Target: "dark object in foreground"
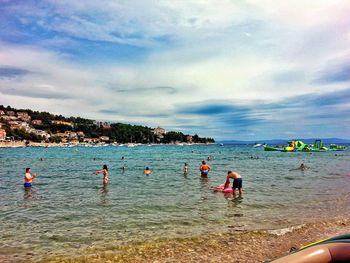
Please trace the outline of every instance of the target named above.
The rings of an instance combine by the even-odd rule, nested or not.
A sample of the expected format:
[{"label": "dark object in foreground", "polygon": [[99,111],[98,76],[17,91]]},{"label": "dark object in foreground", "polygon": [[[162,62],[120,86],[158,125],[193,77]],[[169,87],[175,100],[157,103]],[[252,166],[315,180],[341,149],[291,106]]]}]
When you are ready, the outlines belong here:
[{"label": "dark object in foreground", "polygon": [[271,262],[272,263],[341,263],[350,262],[350,234],[339,236],[309,244],[284,257],[271,261],[265,261],[265,263]]}]

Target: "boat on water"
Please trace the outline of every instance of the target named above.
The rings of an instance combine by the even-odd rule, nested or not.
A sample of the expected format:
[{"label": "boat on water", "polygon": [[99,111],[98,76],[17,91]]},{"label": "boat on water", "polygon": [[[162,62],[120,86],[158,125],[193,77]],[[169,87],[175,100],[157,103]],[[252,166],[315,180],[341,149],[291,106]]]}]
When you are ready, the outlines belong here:
[{"label": "boat on water", "polygon": [[255,143],[253,146],[253,148],[262,147],[264,147],[268,145],[264,143],[263,144],[259,143]]},{"label": "boat on water", "polygon": [[312,243],[303,247],[294,250],[288,255],[272,261],[266,261],[263,263],[309,263],[313,262],[322,263],[333,263],[350,262],[350,234],[338,236],[328,239]]}]

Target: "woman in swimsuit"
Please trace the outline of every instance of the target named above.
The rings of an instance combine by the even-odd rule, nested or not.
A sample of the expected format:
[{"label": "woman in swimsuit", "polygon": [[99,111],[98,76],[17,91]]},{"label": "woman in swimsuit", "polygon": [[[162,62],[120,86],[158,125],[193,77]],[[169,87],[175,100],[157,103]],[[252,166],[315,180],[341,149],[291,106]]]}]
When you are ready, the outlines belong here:
[{"label": "woman in swimsuit", "polygon": [[208,166],[204,160],[203,160],[201,165],[200,166],[199,170],[200,170],[202,178],[203,177],[207,177],[208,174],[210,170],[211,169],[209,165]]},{"label": "woman in swimsuit", "polygon": [[108,184],[108,177],[109,173],[107,165],[103,165],[103,169],[99,171],[98,171],[94,174],[98,174],[102,173],[103,175],[103,182],[104,184]]}]

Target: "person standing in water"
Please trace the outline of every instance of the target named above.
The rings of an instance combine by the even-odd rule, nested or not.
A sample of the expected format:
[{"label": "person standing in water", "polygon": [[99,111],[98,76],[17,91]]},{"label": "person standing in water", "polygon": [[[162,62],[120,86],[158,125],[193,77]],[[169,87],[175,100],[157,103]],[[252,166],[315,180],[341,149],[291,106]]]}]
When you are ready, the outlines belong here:
[{"label": "person standing in water", "polygon": [[[240,174],[236,172],[232,171],[228,171],[226,179],[227,179],[226,181],[232,178],[233,179],[234,179],[232,187],[233,191],[233,193],[235,193],[235,189],[239,188],[238,189],[239,191],[239,195],[242,196],[242,178]],[[228,182],[229,184],[229,181]]]},{"label": "person standing in water", "polygon": [[108,179],[109,173],[107,165],[103,165],[103,169],[99,171],[95,172],[95,174],[99,174],[102,173],[103,175],[103,182],[104,184],[108,184]]},{"label": "person standing in water", "polygon": [[185,161],[184,166],[183,170],[185,176],[186,175],[188,174],[188,165]]},{"label": "person standing in water", "polygon": [[207,177],[209,172],[211,169],[212,168],[208,165],[207,165],[205,161],[203,160],[201,165],[200,166],[199,170],[200,170],[202,178],[203,177]]},{"label": "person standing in water", "polygon": [[149,167],[146,167],[143,173],[145,173],[143,174],[147,176],[150,175],[152,172]]},{"label": "person standing in water", "polygon": [[31,169],[30,168],[26,168],[25,170],[24,181],[24,186],[25,188],[29,188],[32,187],[32,183],[33,181],[37,176],[37,174],[33,173],[31,173]]}]

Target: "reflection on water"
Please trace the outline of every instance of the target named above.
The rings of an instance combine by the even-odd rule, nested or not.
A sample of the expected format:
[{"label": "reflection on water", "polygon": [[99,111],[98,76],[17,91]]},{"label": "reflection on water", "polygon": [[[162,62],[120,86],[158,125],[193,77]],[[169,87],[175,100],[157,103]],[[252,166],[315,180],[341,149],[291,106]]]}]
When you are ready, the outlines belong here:
[{"label": "reflection on water", "polygon": [[105,195],[107,194],[109,190],[108,189],[108,184],[105,184],[104,182],[102,190],[102,194]]},{"label": "reflection on water", "polygon": [[201,175],[200,180],[201,185],[200,183],[200,185],[202,190],[207,190],[209,186],[209,178],[207,177],[202,177]]},{"label": "reflection on water", "polygon": [[236,196],[231,200],[232,202],[230,203],[235,205],[233,206],[236,206],[242,203],[243,201],[243,197],[239,195],[238,196],[234,195]]},{"label": "reflection on water", "polygon": [[24,200],[31,200],[33,197],[33,191],[32,187],[25,187],[24,190],[24,197],[23,195]]},{"label": "reflection on water", "polygon": [[101,192],[101,205],[103,206],[107,206],[108,204],[108,197],[107,199],[109,190],[108,188],[108,184],[103,184],[103,186]]}]

